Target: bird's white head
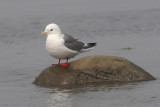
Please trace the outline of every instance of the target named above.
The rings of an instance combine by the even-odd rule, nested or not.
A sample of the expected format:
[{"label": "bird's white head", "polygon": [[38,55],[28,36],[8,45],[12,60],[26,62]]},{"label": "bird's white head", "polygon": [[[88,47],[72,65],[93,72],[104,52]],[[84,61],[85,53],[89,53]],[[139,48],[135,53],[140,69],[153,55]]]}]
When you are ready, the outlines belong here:
[{"label": "bird's white head", "polygon": [[42,32],[42,35],[46,35],[55,34],[61,34],[61,32],[60,28],[57,24],[51,23],[52,24],[48,24],[46,27],[44,32]]}]

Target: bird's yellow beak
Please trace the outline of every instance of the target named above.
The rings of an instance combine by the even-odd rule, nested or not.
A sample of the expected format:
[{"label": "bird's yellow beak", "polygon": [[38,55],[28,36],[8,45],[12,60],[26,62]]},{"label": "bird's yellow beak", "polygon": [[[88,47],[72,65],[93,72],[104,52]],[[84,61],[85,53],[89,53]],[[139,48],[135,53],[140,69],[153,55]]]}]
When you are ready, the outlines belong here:
[{"label": "bird's yellow beak", "polygon": [[47,35],[47,32],[42,32],[41,35]]}]

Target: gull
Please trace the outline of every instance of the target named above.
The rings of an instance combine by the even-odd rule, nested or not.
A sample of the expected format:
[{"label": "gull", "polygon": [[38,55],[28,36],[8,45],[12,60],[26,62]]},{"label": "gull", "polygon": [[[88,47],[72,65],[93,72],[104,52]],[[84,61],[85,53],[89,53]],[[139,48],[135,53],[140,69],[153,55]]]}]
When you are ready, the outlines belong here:
[{"label": "gull", "polygon": [[[41,33],[43,35],[47,35],[46,42],[46,48],[49,54],[50,55],[55,58],[58,59],[59,59],[59,63],[57,63],[64,67],[66,67],[68,64],[68,59],[72,58],[79,54],[80,53],[87,52],[93,49],[94,46],[96,46],[96,43],[84,43],[67,34],[63,34],[61,31],[60,27],[56,24],[52,23],[46,26],[45,31]],[[62,59],[66,59],[66,63],[60,63],[61,58]],[[54,64],[53,64],[51,65],[56,65]]]}]

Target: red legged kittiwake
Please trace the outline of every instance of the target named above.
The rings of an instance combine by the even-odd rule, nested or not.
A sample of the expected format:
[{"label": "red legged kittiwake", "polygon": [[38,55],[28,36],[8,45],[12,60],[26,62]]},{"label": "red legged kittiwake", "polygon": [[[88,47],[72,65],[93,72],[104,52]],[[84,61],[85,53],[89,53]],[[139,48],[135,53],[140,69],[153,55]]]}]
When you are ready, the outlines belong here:
[{"label": "red legged kittiwake", "polygon": [[[59,59],[59,63],[57,64],[59,64],[62,66],[67,66],[68,64],[68,59],[72,58],[79,54],[79,53],[86,52],[92,50],[95,45],[96,47],[96,43],[84,43],[80,41],[77,39],[76,39],[69,35],[65,34],[62,33],[59,26],[53,23],[48,25],[47,25],[44,32],[42,32],[42,35],[47,35],[46,44],[46,48],[49,54],[53,57],[57,59]],[[67,59],[66,63],[60,64],[60,61],[62,59]],[[54,64],[53,64],[51,65],[56,65]]]}]

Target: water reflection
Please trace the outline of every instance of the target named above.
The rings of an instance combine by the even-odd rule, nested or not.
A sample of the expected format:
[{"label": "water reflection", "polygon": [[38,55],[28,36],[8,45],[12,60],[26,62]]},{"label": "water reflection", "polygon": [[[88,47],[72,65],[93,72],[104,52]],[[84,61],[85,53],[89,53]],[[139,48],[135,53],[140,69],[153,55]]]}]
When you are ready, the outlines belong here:
[{"label": "water reflection", "polygon": [[[149,82],[143,82],[139,83],[135,82],[136,83],[126,83],[128,84],[119,83],[107,85],[101,84],[89,84],[85,86],[81,86],[68,89],[64,88],[54,89],[53,88],[49,99],[47,102],[48,107],[75,107],[75,106],[79,107],[86,106],[87,104],[91,105],[89,107],[93,106],[93,104],[96,104],[98,107],[98,104],[106,104],[106,101],[104,100],[108,99],[108,103],[112,104],[111,103],[111,99],[115,99],[118,101],[126,102],[125,101],[127,100],[123,99],[122,100],[117,97],[121,97],[128,98],[130,99],[129,102],[132,103],[132,101],[137,101],[136,95],[134,96],[130,96],[133,94],[134,90],[137,90],[137,87],[143,86]],[[115,104],[117,103],[112,103]]]},{"label": "water reflection", "polygon": [[53,93],[52,93],[50,97],[50,98],[47,103],[48,103],[49,107],[71,107],[71,99],[72,101],[71,93],[67,93],[64,91],[57,91]]}]

